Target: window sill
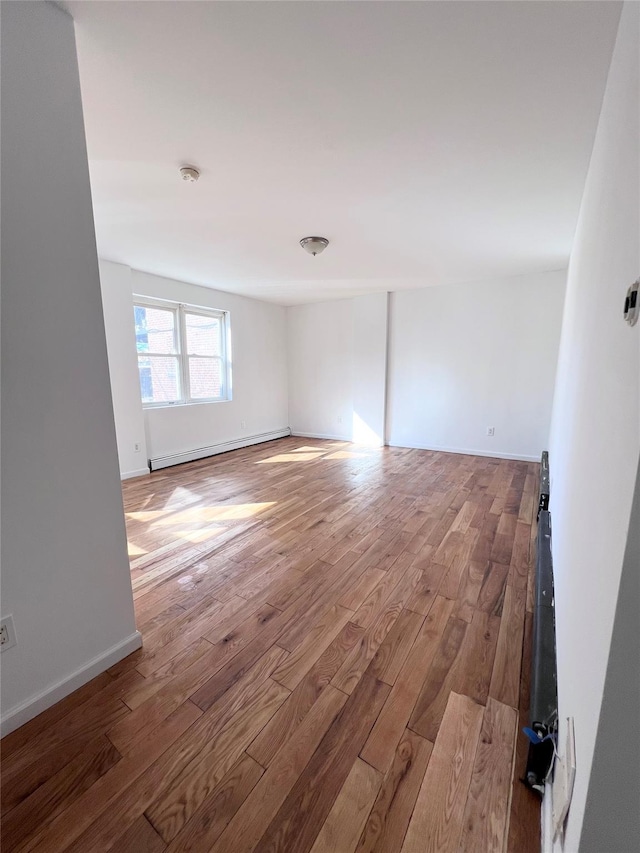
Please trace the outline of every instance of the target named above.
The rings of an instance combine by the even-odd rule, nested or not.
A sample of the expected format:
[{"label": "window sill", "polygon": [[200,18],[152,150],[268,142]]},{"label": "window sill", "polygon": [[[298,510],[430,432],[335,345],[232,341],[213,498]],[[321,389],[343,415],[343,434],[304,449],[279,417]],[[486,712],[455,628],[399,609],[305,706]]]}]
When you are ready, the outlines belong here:
[{"label": "window sill", "polygon": [[142,406],[143,410],[150,411],[161,409],[173,409],[189,407],[224,403],[228,403],[232,402],[232,398],[225,398],[223,399],[211,399],[207,400],[183,402],[169,403],[147,404],[143,403]]}]

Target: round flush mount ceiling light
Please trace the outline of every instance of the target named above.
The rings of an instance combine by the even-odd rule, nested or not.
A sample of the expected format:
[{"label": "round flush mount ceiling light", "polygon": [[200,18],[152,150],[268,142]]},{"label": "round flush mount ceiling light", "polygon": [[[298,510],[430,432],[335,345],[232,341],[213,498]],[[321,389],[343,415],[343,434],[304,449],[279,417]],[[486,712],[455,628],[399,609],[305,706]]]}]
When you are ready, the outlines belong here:
[{"label": "round flush mount ceiling light", "polygon": [[194,167],[190,166],[184,166],[180,168],[180,174],[183,181],[188,182],[197,182],[200,176],[199,170]]},{"label": "round flush mount ceiling light", "polygon": [[316,236],[309,236],[300,240],[300,244],[303,249],[314,256],[321,253],[329,244],[329,240],[325,238]]}]

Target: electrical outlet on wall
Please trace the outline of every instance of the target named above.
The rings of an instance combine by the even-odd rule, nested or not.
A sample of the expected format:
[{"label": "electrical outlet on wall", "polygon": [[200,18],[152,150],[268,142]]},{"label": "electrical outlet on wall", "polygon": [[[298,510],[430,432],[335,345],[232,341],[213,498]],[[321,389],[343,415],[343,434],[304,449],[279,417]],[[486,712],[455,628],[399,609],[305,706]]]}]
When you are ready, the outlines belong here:
[{"label": "electrical outlet on wall", "polygon": [[486,431],[486,435],[492,438],[495,434],[495,427],[491,426],[488,426]]},{"label": "electrical outlet on wall", "polygon": [[3,652],[17,644],[17,640],[12,615],[5,617],[3,617],[0,623],[0,649]]},{"label": "electrical outlet on wall", "polygon": [[240,428],[244,430],[245,428],[246,430],[246,421],[242,420],[240,423]]},{"label": "electrical outlet on wall", "polygon": [[343,418],[342,420],[342,416],[338,416],[337,418],[337,422],[338,424],[342,424]]},{"label": "electrical outlet on wall", "polygon": [[135,442],[137,443],[134,443],[134,452],[140,452],[141,448],[141,444],[139,442]]}]

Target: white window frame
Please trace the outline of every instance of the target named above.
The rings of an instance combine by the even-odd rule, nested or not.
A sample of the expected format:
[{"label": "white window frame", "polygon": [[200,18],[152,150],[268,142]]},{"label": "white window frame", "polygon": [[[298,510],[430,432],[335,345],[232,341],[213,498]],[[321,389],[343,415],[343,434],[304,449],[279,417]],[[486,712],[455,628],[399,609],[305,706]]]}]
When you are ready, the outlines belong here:
[{"label": "white window frame", "polygon": [[[152,307],[173,312],[175,317],[174,328],[175,353],[140,353],[136,350],[138,373],[138,383],[140,388],[139,369],[139,357],[169,357],[176,358],[178,362],[178,387],[179,397],[176,401],[142,402],[143,408],[159,408],[231,401],[230,320],[229,312],[190,304],[140,296],[134,294],[133,307]],[[186,314],[194,314],[218,319],[221,326],[221,356],[205,356],[186,352],[187,341]],[[191,398],[189,360],[194,357],[222,361],[222,384],[221,395],[205,398],[201,397]]]}]

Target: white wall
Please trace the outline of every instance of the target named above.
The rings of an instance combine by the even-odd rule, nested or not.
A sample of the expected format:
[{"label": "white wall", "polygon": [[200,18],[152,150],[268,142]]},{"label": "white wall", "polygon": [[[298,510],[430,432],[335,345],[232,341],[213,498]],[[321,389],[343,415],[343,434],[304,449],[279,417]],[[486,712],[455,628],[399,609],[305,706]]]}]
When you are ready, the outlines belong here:
[{"label": "white wall", "polygon": [[148,473],[144,414],[141,401],[135,341],[135,326],[132,303],[132,275],[128,266],[100,260],[99,266],[106,337],[120,470],[123,479]]},{"label": "white wall", "polygon": [[376,293],[351,299],[291,307],[287,311],[290,426],[294,434],[351,440],[366,444],[381,445],[384,441],[388,299],[388,293]]},{"label": "white wall", "polygon": [[353,299],[353,332],[353,438],[356,442],[375,445],[383,445],[385,438],[386,404],[388,315],[389,293],[376,293]]},{"label": "white wall", "polygon": [[[556,601],[560,740],[563,744],[565,717],[574,716],[577,756],[577,774],[564,849],[571,852],[578,850],[628,528],[640,439],[639,410],[640,325],[630,329],[622,320],[623,301],[628,285],[637,278],[640,268],[638,81],[639,5],[625,3],[583,199],[569,273],[550,445],[551,503]],[[637,761],[636,730],[621,733]]]},{"label": "white wall", "polygon": [[294,434],[352,440],[353,429],[353,299],[289,307],[287,311],[288,362],[289,370],[289,414],[290,426]]},{"label": "white wall", "polygon": [[598,728],[580,841],[580,853],[600,853],[604,850],[635,851],[640,835],[640,765],[625,733],[636,731],[640,714],[640,634],[638,617],[640,610],[640,467],[639,463],[618,597]]},{"label": "white wall", "polygon": [[[332,437],[395,445],[538,460],[543,449],[547,449],[566,276],[565,270],[494,281],[376,294],[344,300],[288,308],[288,337],[290,425],[294,434]],[[486,437],[487,426],[495,427],[495,437]]]},{"label": "white wall", "polygon": [[[554,272],[501,280],[394,293],[391,298],[389,378],[388,439],[391,445],[418,447],[539,460],[541,451],[547,447],[566,273]],[[495,427],[495,437],[486,437],[487,426]]]},{"label": "white wall", "polygon": [[2,713],[4,733],[18,726],[140,645],[135,626],[109,379],[73,23],[69,16],[52,3],[2,3],[2,467],[2,616],[13,614],[18,644],[2,653]]},{"label": "white wall", "polygon": [[[120,264],[101,262],[102,285],[105,296],[105,322],[107,335],[114,404],[122,473],[151,458],[168,456],[285,429],[288,425],[285,308],[272,304],[144,273]],[[231,401],[141,409],[133,321],[133,294],[230,311],[233,392]],[[146,452],[133,453],[133,445],[140,440],[141,416],[144,424]]]}]

